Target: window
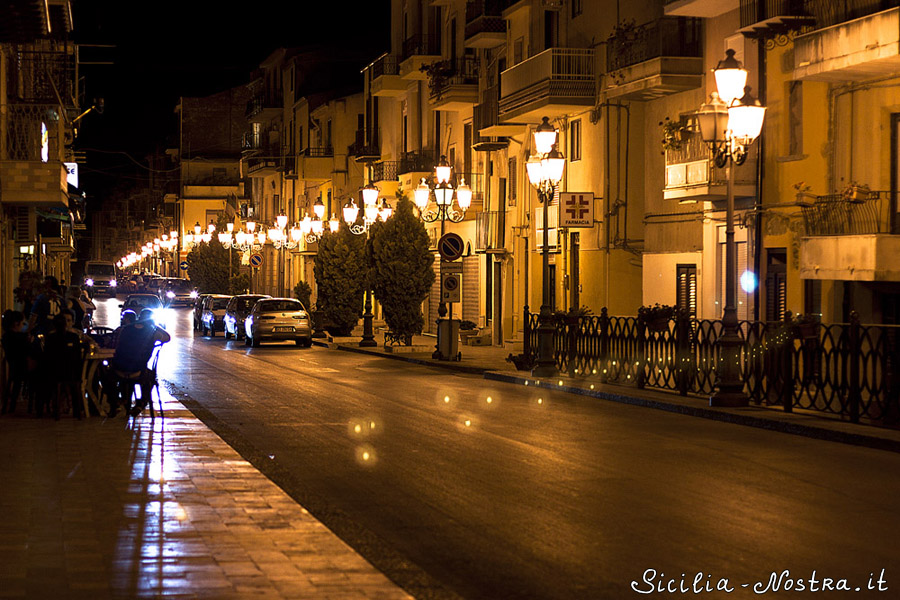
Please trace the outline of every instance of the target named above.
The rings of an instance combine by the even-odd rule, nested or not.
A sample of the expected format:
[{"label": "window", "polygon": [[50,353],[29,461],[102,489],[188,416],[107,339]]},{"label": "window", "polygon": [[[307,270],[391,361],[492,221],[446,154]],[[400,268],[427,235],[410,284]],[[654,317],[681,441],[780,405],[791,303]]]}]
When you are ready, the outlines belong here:
[{"label": "window", "polygon": [[508,164],[508,176],[507,180],[509,181],[508,196],[508,202],[509,206],[515,206],[517,199],[517,166],[515,158],[510,158]]},{"label": "window", "polygon": [[524,38],[520,37],[514,41],[514,46],[513,59],[514,65],[519,63],[523,61],[524,43]]},{"label": "window", "polygon": [[569,156],[569,160],[573,162],[581,159],[581,120],[578,119],[571,122],[569,126],[569,137],[570,141]]},{"label": "window", "polygon": [[571,0],[571,17],[574,18],[582,14],[583,8],[583,0]]},{"label": "window", "polygon": [[787,291],[786,287],[787,255],[786,249],[768,249],[767,253],[766,296],[766,321],[770,322],[782,320],[787,309],[786,302]]},{"label": "window", "polygon": [[679,264],[676,268],[676,303],[679,308],[687,309],[692,317],[697,315],[697,269],[696,265]]}]

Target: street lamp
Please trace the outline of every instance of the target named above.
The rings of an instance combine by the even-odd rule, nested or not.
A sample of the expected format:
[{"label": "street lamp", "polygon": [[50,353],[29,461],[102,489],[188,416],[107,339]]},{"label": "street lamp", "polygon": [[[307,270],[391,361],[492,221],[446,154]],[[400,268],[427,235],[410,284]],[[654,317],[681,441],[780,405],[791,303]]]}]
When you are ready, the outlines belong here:
[{"label": "street lamp", "polygon": [[[378,220],[386,221],[393,215],[393,209],[385,198],[379,207],[379,189],[370,182],[361,191],[364,205],[362,219],[359,219],[359,208],[352,198],[343,208],[343,217],[350,231],[355,235],[368,234],[370,227]],[[363,320],[363,335],[359,345],[363,347],[377,347],[374,336],[371,290],[366,286]]]},{"label": "street lamp", "polygon": [[715,165],[727,170],[726,241],[726,269],[725,303],[722,319],[722,335],[718,338],[719,358],[715,393],[710,398],[710,406],[742,407],[749,404],[741,371],[741,341],[735,304],[736,296],[736,261],[734,219],[734,166],[745,163],[749,147],[761,133],[766,109],[750,93],[750,87],[746,86],[747,72],[734,57],[734,50],[728,49],[724,60],[720,61],[714,71],[718,92],[711,93],[710,101],[701,106],[698,115],[701,137],[713,152]]},{"label": "street lamp", "polygon": [[[440,234],[442,239],[445,233],[445,222],[449,220],[456,223],[463,221],[466,212],[471,205],[472,191],[461,176],[459,186],[455,189],[450,182],[452,167],[443,154],[434,170],[435,187],[431,188],[424,177],[414,191],[414,200],[421,219],[427,223],[432,223],[440,219],[441,225]],[[433,357],[437,359],[448,360],[453,360],[453,356],[444,356],[441,350],[443,332],[446,327],[446,335],[452,336],[452,326],[448,326],[439,320],[437,344]],[[439,319],[444,319],[448,314],[448,308],[442,297],[439,302],[438,311]],[[435,208],[429,208],[432,192],[435,200]],[[448,320],[452,322],[452,302]],[[455,190],[457,208],[453,206]],[[453,348],[455,343],[451,342],[448,347]]]},{"label": "street lamp", "polygon": [[548,117],[543,117],[542,123],[535,129],[534,136],[535,154],[530,157],[526,163],[526,168],[530,182],[536,188],[539,200],[543,205],[542,283],[542,302],[539,315],[538,340],[538,354],[536,366],[532,371],[534,377],[551,377],[557,375],[553,344],[554,326],[552,321],[549,267],[549,205],[553,200],[565,167],[565,157],[557,149],[558,132],[549,122]]}]

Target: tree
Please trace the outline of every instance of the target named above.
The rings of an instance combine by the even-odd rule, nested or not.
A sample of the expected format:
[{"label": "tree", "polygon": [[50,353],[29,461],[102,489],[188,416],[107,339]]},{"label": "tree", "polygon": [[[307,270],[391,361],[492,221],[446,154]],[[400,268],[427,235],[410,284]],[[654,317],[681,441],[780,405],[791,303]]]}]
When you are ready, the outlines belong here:
[{"label": "tree", "polygon": [[428,294],[435,278],[433,270],[434,255],[429,248],[429,239],[423,223],[413,214],[413,205],[402,193],[398,193],[397,208],[392,218],[385,222],[376,224],[371,228],[367,248],[367,259],[370,269],[370,285],[382,306],[385,320],[392,332],[399,335],[410,336],[421,333],[425,322],[420,306]]},{"label": "tree", "polygon": [[308,310],[310,307],[312,289],[310,285],[305,281],[299,281],[294,288],[294,295]]},{"label": "tree", "polygon": [[337,233],[326,232],[319,242],[319,248],[315,259],[314,272],[318,288],[317,303],[317,310],[323,313],[325,322],[339,335],[349,335],[357,323],[362,313],[362,304],[366,275],[365,252],[365,239],[350,232],[343,223]]},{"label": "tree", "polygon": [[[240,269],[240,252],[228,252],[216,238],[215,234],[209,243],[199,243],[190,251],[186,258],[188,265],[188,276],[203,293],[213,293],[226,294],[230,291],[229,272],[238,273]],[[231,254],[232,265],[229,270],[229,254]]]}]

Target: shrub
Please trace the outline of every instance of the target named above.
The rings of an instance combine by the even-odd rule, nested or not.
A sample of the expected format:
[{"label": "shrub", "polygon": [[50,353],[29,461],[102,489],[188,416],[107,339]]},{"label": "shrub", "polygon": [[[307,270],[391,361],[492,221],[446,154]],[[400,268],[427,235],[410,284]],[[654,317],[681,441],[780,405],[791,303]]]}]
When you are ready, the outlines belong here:
[{"label": "shrub", "polygon": [[314,266],[314,272],[318,288],[317,303],[317,310],[323,313],[325,321],[332,324],[331,330],[339,335],[349,335],[357,323],[362,313],[363,295],[366,278],[365,249],[365,237],[353,235],[343,223],[337,233],[326,232],[320,240]]}]

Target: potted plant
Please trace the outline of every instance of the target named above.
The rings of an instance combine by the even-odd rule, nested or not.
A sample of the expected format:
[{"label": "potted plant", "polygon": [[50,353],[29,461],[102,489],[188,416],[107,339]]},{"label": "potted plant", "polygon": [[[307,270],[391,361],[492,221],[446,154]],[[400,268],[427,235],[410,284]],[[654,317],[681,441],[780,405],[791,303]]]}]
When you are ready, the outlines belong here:
[{"label": "potted plant", "polygon": [[475,322],[468,320],[461,320],[459,327],[459,337],[461,342],[467,343],[468,338],[478,335],[479,331]]},{"label": "potted plant", "polygon": [[638,318],[645,323],[650,331],[657,332],[667,331],[669,327],[669,321],[674,317],[676,310],[675,306],[665,305],[661,305],[657,303],[652,306],[642,306],[638,312]]},{"label": "potted plant", "polygon": [[870,199],[872,193],[871,190],[867,184],[863,184],[861,185],[852,180],[842,192],[843,199],[852,203],[862,203]]},{"label": "potted plant", "polygon": [[796,204],[802,207],[812,206],[817,197],[810,193],[811,186],[802,181],[801,181],[794,184],[793,186],[796,191]]},{"label": "potted plant", "polygon": [[684,124],[681,120],[673,121],[668,117],[664,117],[666,118],[658,123],[663,128],[663,137],[661,141],[663,148],[662,152],[664,155],[666,150],[675,151],[680,150],[683,146],[686,136],[686,128]]},{"label": "potted plant", "polygon": [[420,71],[425,73],[427,77],[429,93],[437,99],[440,99],[446,79],[452,75],[453,71],[449,61],[440,60],[420,66]]}]

